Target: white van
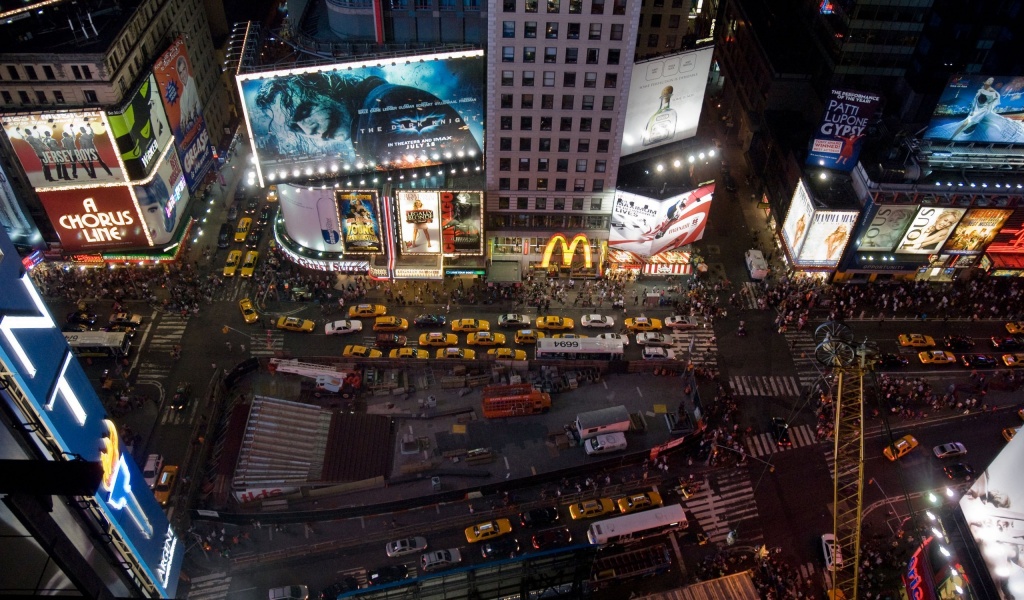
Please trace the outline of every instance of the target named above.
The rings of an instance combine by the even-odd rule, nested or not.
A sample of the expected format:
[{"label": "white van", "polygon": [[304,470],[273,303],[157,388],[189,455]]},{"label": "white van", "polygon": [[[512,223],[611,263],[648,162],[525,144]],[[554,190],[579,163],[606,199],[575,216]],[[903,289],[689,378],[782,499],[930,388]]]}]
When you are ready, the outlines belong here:
[{"label": "white van", "polygon": [[755,249],[751,249],[745,252],[745,262],[752,279],[757,280],[763,280],[768,274],[768,266],[761,251]]},{"label": "white van", "polygon": [[615,433],[602,434],[586,439],[583,444],[587,455],[596,455],[614,452],[626,449],[627,443],[625,435],[619,431]]},{"label": "white van", "polygon": [[293,585],[269,589],[268,596],[269,600],[308,600],[309,594],[308,586],[302,585]]}]

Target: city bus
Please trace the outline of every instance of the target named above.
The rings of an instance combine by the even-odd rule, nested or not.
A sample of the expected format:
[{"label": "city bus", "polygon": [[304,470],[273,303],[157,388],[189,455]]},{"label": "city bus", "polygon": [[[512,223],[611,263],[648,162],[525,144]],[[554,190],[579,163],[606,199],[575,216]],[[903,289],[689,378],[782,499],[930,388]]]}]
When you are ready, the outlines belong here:
[{"label": "city bus", "polygon": [[71,349],[76,355],[84,357],[106,357],[123,358],[129,355],[131,344],[131,338],[126,332],[119,332],[86,331],[88,332],[64,332],[65,337]]},{"label": "city bus", "polygon": [[621,360],[623,356],[623,341],[618,339],[584,338],[563,339],[559,338],[542,338],[537,341],[535,355],[536,359],[591,360]]},{"label": "city bus", "polygon": [[678,504],[674,504],[663,507],[634,513],[596,522],[590,525],[587,535],[590,543],[600,546],[625,543],[668,532],[687,528],[687,522],[683,507]]}]

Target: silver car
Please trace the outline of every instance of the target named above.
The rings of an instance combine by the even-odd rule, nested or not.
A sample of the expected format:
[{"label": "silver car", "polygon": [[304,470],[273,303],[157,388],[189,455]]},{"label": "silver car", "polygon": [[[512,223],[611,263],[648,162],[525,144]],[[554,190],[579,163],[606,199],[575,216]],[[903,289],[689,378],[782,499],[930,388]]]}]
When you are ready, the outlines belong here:
[{"label": "silver car", "polygon": [[451,548],[446,550],[438,550],[421,555],[420,568],[426,572],[440,570],[453,567],[459,564],[462,561],[460,551],[456,548]]},{"label": "silver car", "polygon": [[419,536],[401,539],[390,542],[386,545],[386,552],[388,557],[397,557],[419,552],[426,550],[428,546],[427,542],[425,538]]},{"label": "silver car", "polygon": [[958,442],[952,442],[936,446],[933,448],[933,452],[936,458],[941,459],[957,457],[965,455],[967,451],[964,445]]}]

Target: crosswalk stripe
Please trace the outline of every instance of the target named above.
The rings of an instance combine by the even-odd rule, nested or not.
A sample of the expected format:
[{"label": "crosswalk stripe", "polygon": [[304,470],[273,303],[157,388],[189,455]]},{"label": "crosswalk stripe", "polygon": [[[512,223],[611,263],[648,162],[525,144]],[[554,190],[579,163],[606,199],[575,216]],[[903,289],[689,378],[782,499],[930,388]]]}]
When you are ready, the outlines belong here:
[{"label": "crosswalk stripe", "polygon": [[736,375],[729,378],[730,386],[735,394],[743,396],[786,396],[799,397],[801,393],[801,386],[799,380],[792,376],[762,376]]},{"label": "crosswalk stripe", "polygon": [[[687,510],[692,514],[712,543],[724,543],[730,530],[736,529],[744,543],[759,544],[764,538],[758,519],[758,513],[753,490],[748,474],[744,469],[735,472],[712,475],[706,479],[701,489],[683,502]],[[709,480],[714,478],[714,486]],[[720,490],[715,494],[713,488]]]},{"label": "crosswalk stripe", "polygon": [[232,577],[225,572],[218,572],[203,576],[192,578],[190,590],[188,596],[188,600],[221,600],[227,597],[230,588],[230,584]]},{"label": "crosswalk stripe", "polygon": [[790,427],[790,440],[793,446],[783,449],[779,448],[772,433],[768,432],[753,435],[746,440],[747,452],[755,458],[761,457],[780,452],[817,444],[816,432],[812,426],[805,424]]},{"label": "crosswalk stripe", "polygon": [[745,308],[754,309],[759,309],[758,302],[759,292],[757,288],[758,284],[751,282],[744,282],[740,297]]}]

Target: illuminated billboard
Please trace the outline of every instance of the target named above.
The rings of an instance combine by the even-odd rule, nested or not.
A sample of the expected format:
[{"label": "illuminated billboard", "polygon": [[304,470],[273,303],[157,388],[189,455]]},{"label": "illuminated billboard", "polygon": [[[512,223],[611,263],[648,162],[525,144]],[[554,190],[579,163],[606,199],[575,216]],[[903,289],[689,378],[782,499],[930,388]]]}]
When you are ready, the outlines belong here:
[{"label": "illuminated billboard", "polygon": [[2,117],[4,129],[32,186],[39,189],[98,184],[121,183],[125,181],[125,175],[118,162],[118,155],[103,112],[97,111],[72,111],[28,114],[7,114]]},{"label": "illuminated billboard", "polygon": [[115,111],[107,111],[108,121],[124,165],[130,179],[134,180],[145,179],[162,151],[171,139],[171,133],[155,80],[152,75],[143,80],[142,84],[131,96],[130,102],[125,106]]},{"label": "illuminated billboard", "polygon": [[967,209],[959,208],[943,208],[927,206],[919,209],[908,228],[903,238],[896,249],[896,253],[913,254],[932,254],[937,253],[945,241],[951,234],[955,226]]},{"label": "illuminated billboard", "polygon": [[168,142],[164,157],[151,180],[145,184],[133,186],[142,216],[153,245],[165,244],[171,240],[173,234],[185,212],[189,196],[181,165],[172,145]]},{"label": "illuminated billboard", "polygon": [[811,217],[806,237],[799,254],[794,258],[794,265],[808,267],[837,267],[859,215],[858,211],[816,210]]},{"label": "illuminated billboard", "polygon": [[860,239],[857,247],[858,251],[878,251],[887,252],[893,250],[896,246],[914,215],[918,211],[918,206],[914,205],[889,206],[883,205],[878,208],[869,225]]},{"label": "illuminated billboard", "polygon": [[382,248],[382,241],[378,210],[378,196],[376,191],[346,191],[336,193],[336,199],[339,209],[343,232],[344,246],[346,254],[373,253],[379,253]]},{"label": "illuminated billboard", "polygon": [[482,219],[482,191],[441,191],[440,196],[442,239],[442,250],[445,255],[483,255]]},{"label": "illuminated billboard", "polygon": [[97,188],[39,191],[38,195],[49,218],[60,239],[64,251],[71,253],[86,253],[125,248],[140,248],[149,246],[145,228],[139,219],[139,212],[127,186]]},{"label": "illuminated billboard", "polygon": [[441,252],[441,232],[439,214],[439,196],[438,192],[399,191],[396,193],[401,229],[402,253],[407,254],[437,254]]},{"label": "illuminated billboard", "polygon": [[1012,210],[998,209],[971,209],[963,217],[943,248],[944,252],[952,254],[981,254],[987,246],[995,237],[1012,213]]},{"label": "illuminated billboard", "polygon": [[343,253],[345,249],[341,228],[341,222],[334,188],[310,189],[289,185],[281,185],[278,190],[281,213],[284,218],[285,229],[290,237],[297,243],[307,248],[323,252]]},{"label": "illuminated billboard", "polygon": [[832,89],[831,93],[822,119],[815,134],[806,164],[844,171],[851,171],[856,164],[868,124],[874,117],[882,98],[876,94],[847,90]]},{"label": "illuminated billboard", "polygon": [[236,76],[261,179],[353,169],[358,170],[391,169],[448,163],[481,154],[485,92],[483,50],[386,59]]},{"label": "illuminated billboard", "polygon": [[789,254],[794,259],[799,256],[803,245],[806,240],[806,234],[813,218],[814,210],[811,200],[802,178],[798,183],[783,225],[782,233],[784,241],[789,249]]},{"label": "illuminated billboard", "polygon": [[14,242],[23,244],[28,243],[39,235],[34,224],[25,213],[24,207],[12,188],[7,176],[2,167],[0,167],[0,226]]},{"label": "illuminated billboard", "polygon": [[622,149],[623,156],[695,136],[702,106],[714,47],[710,46],[696,50],[636,63],[633,68],[626,108]]},{"label": "illuminated billboard", "polygon": [[94,519],[92,527],[104,535],[94,537],[94,543],[139,581],[147,597],[175,597],[184,549],[136,464],[119,439],[118,429],[107,417],[107,412],[94,391],[91,382],[70,350],[62,333],[27,274],[22,272],[22,263],[6,235],[0,232],[0,284],[6,292],[0,296],[0,361],[23,393],[3,395],[19,422],[33,423],[23,434],[35,437],[41,449],[51,449],[53,461],[82,460],[101,464],[103,473],[100,486],[93,495],[76,498],[75,503],[84,519]]},{"label": "illuminated billboard", "polygon": [[998,77],[974,74],[953,76],[940,96],[928,127],[923,138],[957,142],[1014,143],[1024,143],[1024,77]]},{"label": "illuminated billboard", "polygon": [[158,85],[167,120],[171,128],[190,191],[195,191],[213,164],[213,158],[198,90],[198,84],[194,78],[185,40],[179,36],[153,65],[153,74]]},{"label": "illuminated billboard", "polygon": [[608,245],[613,249],[628,251],[645,257],[680,248],[701,239],[705,230],[715,185],[709,184],[674,197],[658,200],[624,192],[616,192],[612,213]]}]

